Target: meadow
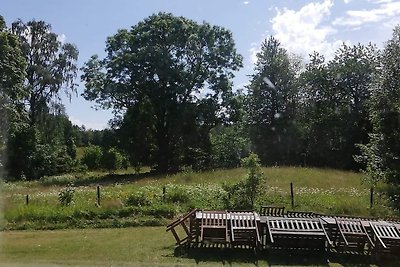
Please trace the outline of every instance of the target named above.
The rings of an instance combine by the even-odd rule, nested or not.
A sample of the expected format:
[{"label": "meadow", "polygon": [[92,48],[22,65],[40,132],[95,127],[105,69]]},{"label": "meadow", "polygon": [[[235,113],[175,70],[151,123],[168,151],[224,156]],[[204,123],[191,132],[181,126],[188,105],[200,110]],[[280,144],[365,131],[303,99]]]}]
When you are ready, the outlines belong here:
[{"label": "meadow", "polygon": [[[241,168],[236,169],[208,171],[199,173],[188,170],[177,174],[169,175],[153,175],[146,170],[137,174],[130,174],[131,170],[113,174],[98,172],[89,172],[82,174],[70,174],[43,178],[38,181],[3,182],[1,186],[1,200],[3,207],[2,230],[86,228],[115,228],[135,226],[164,226],[173,218],[194,208],[209,209],[226,209],[230,197],[225,188],[229,185],[246,178],[246,170]],[[398,215],[390,206],[388,199],[377,188],[374,198],[374,205],[370,209],[370,187],[362,181],[362,174],[353,172],[325,169],[286,167],[262,168],[265,177],[261,196],[257,200],[255,209],[262,205],[285,206],[288,210],[311,211],[322,214],[385,217],[394,217]],[[72,187],[72,202],[68,205],[60,205],[59,193]],[[290,182],[294,187],[294,208],[291,207]],[[97,189],[98,185],[100,190],[100,200],[97,199]]]},{"label": "meadow", "polygon": [[[137,174],[131,174],[132,170],[123,171],[112,175],[101,172],[91,172],[50,177],[45,177],[38,181],[1,182],[1,202],[3,207],[0,237],[0,265],[9,266],[158,266],[223,266],[227,264],[234,266],[263,265],[286,266],[364,266],[383,266],[364,258],[301,257],[284,255],[256,254],[251,250],[229,250],[199,249],[183,255],[176,250],[173,236],[164,227],[175,218],[193,208],[212,209],[226,209],[226,200],[230,198],[225,190],[226,185],[235,183],[246,177],[246,170],[241,168],[227,170],[218,170],[199,173],[188,170],[174,175],[153,175],[146,170]],[[262,168],[265,177],[262,194],[256,203],[256,210],[261,205],[284,206],[291,211],[290,182],[294,185],[294,210],[315,212],[334,215],[350,215],[388,217],[398,216],[395,210],[391,208],[388,199],[376,189],[374,206],[370,209],[369,186],[363,182],[362,174],[353,172],[325,169],[285,167]],[[61,205],[58,194],[69,187],[72,182],[74,191],[72,201],[68,206]],[[97,204],[97,186],[100,187],[100,205]],[[30,197],[26,204],[26,195]]]}]

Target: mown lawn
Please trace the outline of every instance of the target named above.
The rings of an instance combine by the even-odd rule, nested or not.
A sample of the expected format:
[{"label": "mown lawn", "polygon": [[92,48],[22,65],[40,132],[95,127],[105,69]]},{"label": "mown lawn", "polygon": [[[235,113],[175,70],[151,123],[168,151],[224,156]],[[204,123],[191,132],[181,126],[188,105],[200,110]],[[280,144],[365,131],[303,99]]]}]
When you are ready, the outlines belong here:
[{"label": "mown lawn", "polygon": [[1,232],[1,241],[0,266],[58,266],[62,265],[71,266],[336,266],[396,266],[394,262],[377,263],[368,258],[358,257],[338,257],[327,255],[302,255],[292,256],[288,254],[279,254],[275,255],[264,252],[256,254],[251,250],[238,249],[234,250],[206,248],[202,249],[193,249],[188,253],[176,255],[173,236],[165,231],[165,227],[136,227],[134,228],[112,229],[88,229],[44,231],[9,231]]}]

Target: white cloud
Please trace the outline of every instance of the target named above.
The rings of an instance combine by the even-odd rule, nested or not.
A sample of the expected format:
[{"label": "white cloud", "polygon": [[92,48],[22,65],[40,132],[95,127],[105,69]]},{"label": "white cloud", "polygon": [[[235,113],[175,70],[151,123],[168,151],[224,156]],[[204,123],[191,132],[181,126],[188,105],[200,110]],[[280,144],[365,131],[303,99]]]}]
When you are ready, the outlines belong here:
[{"label": "white cloud", "polygon": [[72,116],[69,116],[69,118],[72,123],[72,124],[76,125],[80,127],[83,125],[88,129],[99,130],[101,130],[107,128],[107,124],[102,123],[98,122],[84,122]]},{"label": "white cloud", "polygon": [[257,62],[257,54],[260,50],[260,47],[259,46],[251,45],[253,46],[249,49],[250,55],[250,61],[253,65],[254,64]]},{"label": "white cloud", "polygon": [[378,0],[372,2],[379,5],[377,7],[369,10],[350,10],[346,12],[346,16],[338,18],[334,20],[333,25],[346,26],[355,27],[360,26],[367,23],[380,23],[387,24],[387,22],[392,20],[399,16],[400,16],[400,2],[394,2],[386,0]]},{"label": "white cloud", "polygon": [[247,5],[251,2],[247,1],[244,1],[243,4],[245,5]]},{"label": "white cloud", "polygon": [[61,35],[57,35],[57,40],[60,42],[64,44],[67,38],[65,34],[59,34]]},{"label": "white cloud", "polygon": [[347,4],[351,2],[351,0],[344,0],[344,3]]},{"label": "white cloud", "polygon": [[329,41],[328,37],[336,33],[336,30],[327,24],[324,25],[325,20],[330,16],[330,10],[333,5],[332,0],[325,0],[322,2],[313,2],[304,6],[298,11],[287,9],[286,8],[282,10],[277,9],[277,15],[271,20],[273,29],[275,36],[288,51],[306,57],[314,51],[317,51],[324,55],[328,59],[332,58],[335,51],[343,42],[342,40]]}]

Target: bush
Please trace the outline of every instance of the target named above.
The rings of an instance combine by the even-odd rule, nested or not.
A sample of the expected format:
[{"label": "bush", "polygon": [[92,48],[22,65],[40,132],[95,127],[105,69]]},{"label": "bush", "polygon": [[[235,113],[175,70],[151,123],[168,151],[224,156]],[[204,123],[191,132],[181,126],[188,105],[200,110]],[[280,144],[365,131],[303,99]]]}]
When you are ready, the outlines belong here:
[{"label": "bush", "polygon": [[59,200],[62,206],[68,206],[73,202],[74,192],[75,194],[75,189],[73,188],[73,184],[69,184],[67,187],[60,191],[58,195],[59,195]]},{"label": "bush", "polygon": [[230,198],[226,202],[227,208],[234,209],[254,209],[255,203],[256,198],[260,195],[262,189],[261,185],[264,178],[261,169],[260,160],[257,154],[252,153],[246,158],[242,159],[242,166],[248,169],[248,177],[244,180],[230,186],[225,186],[225,190],[229,193]]},{"label": "bush", "polygon": [[10,176],[14,178],[20,179],[24,176],[30,180],[34,179],[38,179],[46,175],[53,175],[70,172],[73,167],[74,162],[67,152],[67,147],[56,142],[52,144],[43,144],[41,140],[39,131],[34,127],[23,127],[17,131],[11,136],[7,145],[7,151],[8,159],[6,167]]},{"label": "bush", "polygon": [[121,153],[116,150],[115,148],[111,148],[109,149],[103,153],[102,160],[102,167],[103,167],[111,173],[118,169],[121,169],[123,164],[124,158]]},{"label": "bush", "polygon": [[92,145],[84,149],[84,154],[81,161],[82,161],[82,164],[85,164],[88,168],[90,170],[100,169],[102,157],[103,154],[101,148],[98,146]]}]

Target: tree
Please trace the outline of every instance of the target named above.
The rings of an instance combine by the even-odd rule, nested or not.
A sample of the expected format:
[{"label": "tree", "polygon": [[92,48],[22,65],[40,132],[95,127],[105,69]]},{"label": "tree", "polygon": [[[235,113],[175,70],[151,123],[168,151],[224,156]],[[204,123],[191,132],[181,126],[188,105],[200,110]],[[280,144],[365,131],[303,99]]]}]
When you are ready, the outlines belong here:
[{"label": "tree", "polygon": [[117,149],[113,148],[109,148],[109,149],[103,152],[102,159],[102,166],[111,173],[113,173],[115,170],[120,169],[122,168],[123,160],[123,156]]},{"label": "tree", "polygon": [[12,32],[19,37],[23,54],[25,56],[27,64],[26,70],[25,85],[29,93],[25,100],[26,105],[29,112],[29,120],[31,125],[37,125],[42,115],[47,115],[51,107],[57,108],[56,104],[60,102],[60,96],[59,92],[63,89],[69,95],[77,89],[74,80],[77,74],[77,68],[76,63],[78,56],[78,50],[73,44],[61,42],[56,34],[51,31],[51,25],[44,22],[32,20],[27,23],[18,20],[12,24]]},{"label": "tree", "polygon": [[262,172],[261,167],[260,160],[257,154],[252,153],[247,157],[242,159],[241,162],[242,166],[248,170],[248,175],[246,179],[232,185],[226,188],[230,196],[230,198],[227,204],[228,208],[232,209],[254,209],[256,200],[259,196],[263,189],[264,175]]},{"label": "tree", "polygon": [[6,160],[5,153],[4,154],[8,135],[12,134],[24,120],[23,106],[20,105],[20,100],[24,97],[26,93],[23,86],[22,86],[25,73],[25,69],[26,63],[21,51],[19,42],[17,37],[8,30],[2,16],[0,16],[0,126],[0,177],[2,177],[2,170]]},{"label": "tree", "polygon": [[355,158],[360,162],[364,164],[366,172],[372,183],[383,181],[393,185],[399,190],[400,188],[400,26],[395,26],[392,38],[386,44],[382,57],[382,62],[380,74],[372,91],[372,99],[370,107],[370,115],[373,125],[373,131],[370,135],[368,144],[364,145],[360,145],[362,155]]},{"label": "tree", "polygon": [[[8,146],[8,160],[7,167],[9,174],[17,178],[23,175],[30,179],[37,179],[44,175],[49,175],[70,171],[73,161],[67,152],[68,136],[64,136],[66,127],[69,122],[65,115],[64,107],[61,103],[59,91],[63,90],[68,94],[75,91],[75,85],[73,81],[77,72],[76,61],[79,53],[73,44],[59,42],[57,34],[53,33],[50,25],[42,21],[37,22],[33,20],[25,24],[20,19],[12,24],[11,32],[18,37],[19,47],[26,62],[22,89],[23,95],[16,101],[19,108],[27,113],[25,124],[21,124],[10,136]],[[73,151],[68,149],[72,156]],[[69,148],[73,148],[71,142]]]},{"label": "tree", "polygon": [[250,138],[254,147],[254,151],[258,154],[263,162],[268,164],[281,163],[290,163],[292,155],[299,153],[293,153],[296,149],[296,136],[293,125],[296,112],[297,93],[295,84],[296,80],[298,61],[290,57],[288,53],[274,37],[269,37],[262,43],[261,50],[257,55],[257,61],[255,67],[255,73],[251,78],[250,85],[248,86],[247,113],[247,123],[249,128]]},{"label": "tree", "polygon": [[221,126],[213,128],[210,133],[210,137],[212,149],[212,157],[213,167],[220,168],[231,168],[240,166],[241,159],[245,156],[249,154],[249,141],[245,132],[242,125],[238,123],[237,124]]},{"label": "tree", "polygon": [[359,152],[355,144],[367,142],[368,134],[371,130],[371,126],[368,116],[368,104],[370,100],[370,89],[373,81],[376,76],[376,70],[378,62],[379,52],[376,47],[370,44],[366,46],[360,44],[352,46],[343,45],[336,52],[334,59],[328,62],[317,53],[313,54],[309,63],[301,76],[302,84],[301,97],[302,95],[300,119],[303,128],[305,140],[305,160],[310,164],[318,166],[328,166],[337,168],[356,169],[353,156]]},{"label": "tree", "polygon": [[87,166],[89,170],[92,170],[99,169],[101,165],[101,162],[103,155],[102,149],[98,146],[92,145],[84,149],[84,154],[81,160],[83,161],[81,162]]},{"label": "tree", "polygon": [[[177,169],[184,161],[188,162],[192,151],[205,151],[209,145],[208,131],[224,118],[223,106],[229,109],[229,99],[231,95],[231,79],[234,71],[241,67],[242,57],[236,53],[232,36],[228,30],[207,23],[199,24],[183,17],[176,17],[171,14],[159,13],[140,22],[129,30],[120,30],[113,36],[108,38],[106,45],[107,57],[101,60],[95,55],[84,65],[82,78],[86,86],[84,94],[85,99],[95,101],[103,108],[113,108],[116,113],[122,114],[119,125],[122,130],[124,123],[135,122],[127,136],[124,142],[142,144],[148,148],[149,160],[157,170],[163,172]],[[145,136],[136,133],[141,131],[147,132]]]}]

